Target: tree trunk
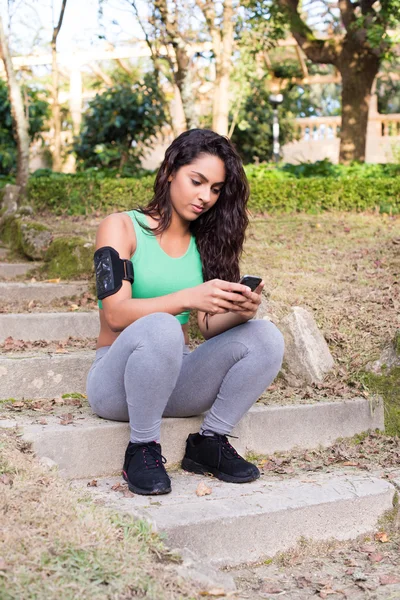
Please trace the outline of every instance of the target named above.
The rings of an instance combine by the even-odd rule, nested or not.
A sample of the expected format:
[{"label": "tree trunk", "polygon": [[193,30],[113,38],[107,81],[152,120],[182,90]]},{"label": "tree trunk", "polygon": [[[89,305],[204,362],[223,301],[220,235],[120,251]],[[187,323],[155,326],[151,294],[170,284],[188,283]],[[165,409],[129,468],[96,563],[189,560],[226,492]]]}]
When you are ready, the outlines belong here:
[{"label": "tree trunk", "polygon": [[230,69],[225,68],[217,69],[215,85],[213,103],[213,130],[221,135],[228,135],[229,100]]},{"label": "tree trunk", "polygon": [[346,48],[345,42],[338,66],[342,77],[342,120],[340,138],[340,144],[339,163],[348,164],[352,161],[365,162],[368,115],[373,83],[379,69],[380,58],[371,54],[352,48]]},{"label": "tree trunk", "polygon": [[53,29],[53,34],[51,43],[52,53],[52,93],[53,101],[52,110],[54,134],[53,153],[53,171],[60,171],[62,163],[61,158],[61,124],[59,100],[59,73],[57,61],[57,38],[61,28],[65,11],[67,0],[63,0],[62,3],[58,24]]},{"label": "tree trunk", "polygon": [[16,184],[21,187],[20,197],[24,197],[26,193],[26,188],[29,176],[29,152],[30,142],[28,121],[25,114],[23,101],[20,88],[15,74],[1,17],[0,18],[0,51],[7,76],[7,82],[15,135],[17,143],[17,175]]},{"label": "tree trunk", "polygon": [[216,76],[213,105],[213,130],[221,135],[228,136],[229,98],[229,92],[230,76],[232,63],[233,41],[234,30],[233,17],[233,5],[232,0],[225,0],[223,4],[223,16],[222,29],[221,33],[212,32],[214,51],[216,62]]},{"label": "tree trunk", "polygon": [[174,97],[172,105],[170,108],[171,122],[174,137],[176,137],[187,129],[187,123],[180,90],[176,84],[174,84]]},{"label": "tree trunk", "polygon": [[54,40],[51,45],[52,49],[52,117],[54,133],[53,144],[53,153],[52,151],[53,162],[52,166],[54,171],[61,171],[61,129],[60,108],[58,96],[59,92],[59,74],[57,62],[57,56],[56,43]]}]

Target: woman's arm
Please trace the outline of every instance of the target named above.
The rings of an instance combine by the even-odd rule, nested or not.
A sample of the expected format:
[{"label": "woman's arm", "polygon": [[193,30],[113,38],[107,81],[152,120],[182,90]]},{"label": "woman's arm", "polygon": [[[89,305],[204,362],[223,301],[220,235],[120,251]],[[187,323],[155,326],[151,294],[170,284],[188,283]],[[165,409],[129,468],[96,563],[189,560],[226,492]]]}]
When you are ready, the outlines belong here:
[{"label": "woman's arm", "polygon": [[[102,302],[106,322],[112,331],[119,332],[141,317],[157,312],[166,312],[174,316],[191,309],[202,310],[218,314],[230,311],[236,312],[241,310],[240,305],[246,302],[246,298],[242,293],[248,291],[249,287],[236,283],[231,283],[220,280],[214,280],[206,282],[197,286],[155,298],[141,299],[132,298],[131,284],[124,280],[121,289],[116,293],[105,298]],[[114,214],[103,220],[98,229],[96,240],[96,249],[109,245],[119,252],[120,258],[125,259],[130,259],[136,248],[136,239],[133,232],[128,229],[128,224],[124,214]]]},{"label": "woman's arm", "polygon": [[[185,296],[182,291],[156,298],[144,299],[132,299],[131,284],[127,281],[123,280],[121,289],[114,294],[105,298],[102,302],[105,320],[112,331],[117,332],[121,331],[133,322],[143,316],[157,312],[165,312],[176,315],[187,309],[184,302]],[[136,239],[133,228],[130,228],[124,214],[114,214],[105,218],[101,223],[98,229],[96,239],[96,249],[109,245],[119,252],[120,258],[125,259],[130,259],[136,249]]]},{"label": "woman's arm", "polygon": [[245,299],[240,306],[235,312],[225,312],[225,314],[209,314],[208,317],[204,311],[198,311],[198,325],[201,332],[205,339],[209,339],[229,329],[245,322],[253,318],[257,312],[259,306],[261,302],[261,294],[265,284],[262,281],[255,291],[247,291],[243,293]]}]

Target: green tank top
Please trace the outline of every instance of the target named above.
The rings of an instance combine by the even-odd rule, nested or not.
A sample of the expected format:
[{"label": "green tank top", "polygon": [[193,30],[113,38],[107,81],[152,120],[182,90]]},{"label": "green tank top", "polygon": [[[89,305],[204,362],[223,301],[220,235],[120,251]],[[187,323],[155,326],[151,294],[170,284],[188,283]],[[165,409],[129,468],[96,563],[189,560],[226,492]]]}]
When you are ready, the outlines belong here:
[{"label": "green tank top", "polygon": [[[202,264],[194,236],[191,237],[188,249],[184,255],[174,259],[164,252],[155,236],[143,229],[140,224],[149,225],[145,215],[135,210],[126,212],[132,220],[136,236],[136,249],[131,259],[134,271],[134,282],[132,286],[132,298],[152,298],[165,295],[203,283]],[[190,311],[186,311],[175,316],[182,325],[188,322]],[[99,307],[102,308],[102,304],[99,300]]]}]

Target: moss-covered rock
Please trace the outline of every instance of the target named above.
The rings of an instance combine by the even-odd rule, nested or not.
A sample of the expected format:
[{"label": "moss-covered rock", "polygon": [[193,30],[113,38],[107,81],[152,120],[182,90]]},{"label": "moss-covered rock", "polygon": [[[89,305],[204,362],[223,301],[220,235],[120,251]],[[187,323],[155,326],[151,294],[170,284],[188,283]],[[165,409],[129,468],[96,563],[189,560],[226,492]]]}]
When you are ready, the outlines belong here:
[{"label": "moss-covered rock", "polygon": [[379,375],[375,373],[365,373],[362,378],[364,384],[370,392],[383,398],[385,411],[385,430],[388,435],[400,436],[400,367],[395,367],[390,370]]},{"label": "moss-covered rock", "polygon": [[3,219],[0,229],[0,239],[5,243],[10,246],[11,250],[32,260],[42,260],[44,257],[52,241],[52,234],[49,228],[38,222],[19,217],[17,214],[7,216]]},{"label": "moss-covered rock", "polygon": [[79,237],[62,237],[54,240],[50,246],[44,258],[45,262],[41,272],[50,278],[75,279],[91,278],[93,275],[93,259],[94,245]]},{"label": "moss-covered rock", "polygon": [[33,260],[42,260],[51,244],[53,237],[51,231],[44,225],[38,222],[21,220],[20,223],[20,246],[24,255]]},{"label": "moss-covered rock", "polygon": [[19,232],[19,228],[18,219],[15,218],[15,216],[9,215],[10,216],[5,216],[0,224],[0,238],[2,242],[11,247],[11,249],[16,250]]}]

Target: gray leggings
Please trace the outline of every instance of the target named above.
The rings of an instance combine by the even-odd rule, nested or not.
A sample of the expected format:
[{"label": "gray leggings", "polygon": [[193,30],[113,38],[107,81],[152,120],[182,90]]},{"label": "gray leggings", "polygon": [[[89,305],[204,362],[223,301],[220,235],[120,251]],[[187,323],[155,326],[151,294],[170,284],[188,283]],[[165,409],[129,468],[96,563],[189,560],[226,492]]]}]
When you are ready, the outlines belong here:
[{"label": "gray leggings", "polygon": [[233,428],[275,378],[281,367],[284,347],[283,336],[273,324],[265,320],[252,320],[232,328],[204,342],[191,353],[185,344],[181,325],[175,317],[166,313],[154,313],[137,320],[125,329],[111,346],[100,348],[88,375],[87,384],[88,400],[94,412],[102,418],[120,421],[130,421],[131,442],[159,441],[162,417],[184,417],[198,415],[208,410],[200,431],[210,430],[222,434],[229,434]]}]

